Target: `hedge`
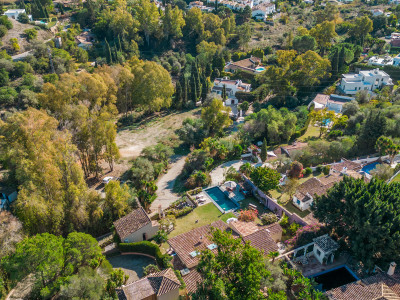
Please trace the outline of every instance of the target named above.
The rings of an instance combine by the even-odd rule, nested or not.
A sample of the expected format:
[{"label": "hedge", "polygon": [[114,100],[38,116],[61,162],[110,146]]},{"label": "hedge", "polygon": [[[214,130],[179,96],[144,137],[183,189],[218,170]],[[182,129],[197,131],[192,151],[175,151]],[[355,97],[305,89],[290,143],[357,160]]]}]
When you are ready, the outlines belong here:
[{"label": "hedge", "polygon": [[170,267],[170,256],[166,254],[167,255],[163,255],[160,250],[158,246],[148,241],[141,241],[143,242],[129,243],[121,243],[119,244],[119,248],[121,252],[133,252],[147,254],[152,256],[156,258],[156,260],[157,264],[163,268],[167,268]]}]

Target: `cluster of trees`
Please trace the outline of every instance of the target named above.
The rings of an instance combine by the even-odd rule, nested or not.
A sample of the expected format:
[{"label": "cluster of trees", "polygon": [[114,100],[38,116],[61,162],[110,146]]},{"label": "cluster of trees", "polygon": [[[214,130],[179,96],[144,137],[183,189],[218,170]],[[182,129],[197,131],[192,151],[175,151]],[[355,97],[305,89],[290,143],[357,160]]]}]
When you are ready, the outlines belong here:
[{"label": "cluster of trees", "polygon": [[314,202],[314,215],[319,221],[323,223],[340,238],[340,243],[349,249],[357,260],[361,261],[367,270],[372,272],[375,265],[386,267],[391,261],[399,259],[400,255],[398,249],[400,226],[398,214],[399,209],[400,189],[400,183],[394,183],[388,184],[382,181],[373,179],[369,183],[365,183],[361,178],[357,180],[353,178],[345,176],[344,180],[337,184],[329,190],[327,194],[316,198]]},{"label": "cluster of trees", "polygon": [[26,238],[16,244],[15,252],[2,258],[0,264],[2,272],[0,283],[0,295],[5,296],[16,283],[29,280],[29,276],[33,282],[30,297],[44,299],[59,294],[62,298],[75,299],[91,299],[116,298],[115,288],[125,283],[127,279],[122,270],[113,271],[111,265],[106,261],[96,240],[88,234],[74,232],[69,234],[66,238],[45,233]]}]

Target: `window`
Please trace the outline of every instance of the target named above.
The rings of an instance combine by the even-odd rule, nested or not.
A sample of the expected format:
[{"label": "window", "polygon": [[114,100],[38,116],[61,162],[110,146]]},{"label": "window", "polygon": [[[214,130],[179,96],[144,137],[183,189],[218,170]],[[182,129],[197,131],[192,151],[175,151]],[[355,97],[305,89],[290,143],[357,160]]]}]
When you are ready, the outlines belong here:
[{"label": "window", "polygon": [[316,252],[319,257],[321,254],[321,252],[317,249],[316,248]]}]

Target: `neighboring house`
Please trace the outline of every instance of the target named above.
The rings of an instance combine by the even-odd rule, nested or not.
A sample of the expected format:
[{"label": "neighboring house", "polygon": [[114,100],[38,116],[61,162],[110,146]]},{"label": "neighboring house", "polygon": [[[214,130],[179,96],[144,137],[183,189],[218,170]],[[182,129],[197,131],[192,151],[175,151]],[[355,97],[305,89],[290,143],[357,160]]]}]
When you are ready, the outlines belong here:
[{"label": "neighboring house", "polygon": [[362,168],[362,165],[342,158],[342,162],[332,165],[330,169],[330,174],[326,176],[317,178],[316,176],[312,178],[299,185],[294,196],[292,200],[294,205],[303,211],[310,208],[313,202],[315,195],[319,196],[323,195],[336,183],[342,180],[344,175],[352,177],[357,179],[362,178],[366,180],[364,176],[360,173],[359,173]]},{"label": "neighboring house", "polygon": [[11,205],[17,198],[17,191],[16,191],[8,193],[9,192],[0,192],[0,211],[7,210],[9,210]]},{"label": "neighboring house", "polygon": [[387,55],[383,57],[376,56],[372,56],[368,61],[368,65],[375,66],[384,67],[382,66],[389,65],[393,65],[393,59],[391,56]]},{"label": "neighboring house", "polygon": [[[22,14],[26,14],[26,10],[24,9],[10,9],[3,13],[8,17],[8,18],[17,20],[19,15]],[[29,20],[32,21],[32,15],[28,15]]]},{"label": "neighboring house", "polygon": [[291,157],[291,154],[295,151],[301,150],[307,147],[308,145],[308,143],[300,142],[293,142],[293,144],[286,146],[283,147],[283,146],[273,151],[275,155],[278,155],[283,154],[289,157]]},{"label": "neighboring house", "polygon": [[344,94],[353,95],[362,90],[366,90],[370,93],[377,89],[381,89],[385,86],[393,86],[393,82],[389,75],[385,72],[378,69],[361,71],[357,74],[344,74],[339,87]]},{"label": "neighboring house", "polygon": [[314,244],[313,253],[316,258],[319,262],[321,264],[333,263],[335,250],[336,251],[339,247],[339,245],[327,234],[324,235],[313,239]]},{"label": "neighboring house", "polygon": [[373,17],[379,16],[384,14],[383,10],[377,9],[372,9],[371,12]]},{"label": "neighboring house", "polygon": [[326,108],[331,111],[335,111],[337,113],[341,113],[343,108],[343,105],[353,100],[355,100],[355,98],[351,97],[336,95],[336,94],[329,95],[321,94],[317,94],[313,101],[308,105],[308,109],[312,105],[314,105],[314,110],[322,110]]},{"label": "neighboring house", "polygon": [[223,77],[225,78],[216,78],[214,81],[214,85],[211,91],[212,92],[222,95],[222,91],[225,84],[226,92],[226,94],[228,98],[234,98],[236,99],[235,95],[237,91],[244,92],[250,92],[251,90],[251,84],[244,83],[240,80],[231,80],[227,77]]},{"label": "neighboring house", "polygon": [[389,4],[396,5],[400,4],[400,0],[389,0]]},{"label": "neighboring house", "polygon": [[138,242],[147,240],[153,237],[159,229],[159,225],[157,221],[152,221],[145,211],[141,206],[127,215],[121,218],[114,222],[114,226],[117,233],[120,238],[121,242],[126,243]]},{"label": "neighboring house", "polygon": [[95,39],[95,35],[93,34],[88,30],[87,30],[83,32],[75,38],[78,45],[78,47],[79,47],[85,50],[89,50],[93,45],[93,43]]},{"label": "neighboring house", "polygon": [[190,2],[188,6],[188,9],[194,8],[194,7],[198,8],[203,11],[210,12],[213,10],[214,10],[214,8],[205,6],[203,2],[201,1],[192,1],[194,2]]},{"label": "neighboring house", "polygon": [[175,300],[179,299],[179,289],[181,285],[179,280],[172,269],[169,268],[164,270],[147,276],[143,278],[124,286],[117,290],[118,298],[122,300]]},{"label": "neighboring house", "polygon": [[383,299],[392,300],[396,300],[400,299],[400,274],[395,271],[396,263],[392,262],[387,273],[381,272],[366,278],[326,291],[325,294],[329,299],[334,300],[385,300]]},{"label": "neighboring house", "polygon": [[225,65],[224,70],[225,72],[229,72],[234,73],[238,70],[254,74],[261,73],[259,72],[265,71],[265,66],[264,68],[261,64],[261,59],[257,57],[253,56],[250,57],[236,62],[230,62]]},{"label": "neighboring house", "polygon": [[252,17],[253,17],[258,20],[262,20],[265,21],[267,20],[269,15],[271,15],[276,12],[276,7],[274,3],[262,3],[252,8]]}]

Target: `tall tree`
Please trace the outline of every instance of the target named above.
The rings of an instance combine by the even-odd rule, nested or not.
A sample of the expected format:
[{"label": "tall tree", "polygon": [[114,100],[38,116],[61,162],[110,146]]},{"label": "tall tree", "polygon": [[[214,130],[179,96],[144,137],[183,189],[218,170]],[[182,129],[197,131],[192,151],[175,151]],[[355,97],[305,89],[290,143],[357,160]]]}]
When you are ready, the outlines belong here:
[{"label": "tall tree", "polygon": [[155,34],[160,32],[160,15],[157,7],[154,2],[150,2],[149,0],[139,0],[136,8],[137,12],[137,16],[140,26],[141,31],[143,32],[145,37],[146,43],[149,48],[150,45],[150,37]]},{"label": "tall tree", "polygon": [[335,24],[332,22],[326,21],[322,22],[324,23],[318,24],[310,30],[310,35],[312,36],[316,39],[318,46],[319,47],[321,56],[323,56],[326,50],[330,48],[334,39],[338,36],[335,30]]},{"label": "tall tree", "polygon": [[399,153],[400,149],[400,145],[395,144],[392,139],[382,136],[377,139],[376,144],[376,149],[379,151],[380,155],[388,155],[390,160],[390,164],[393,164],[393,162],[397,154]]},{"label": "tall tree", "polygon": [[349,36],[353,38],[359,45],[364,46],[365,39],[369,33],[373,30],[373,24],[372,20],[367,17],[369,16],[364,16],[362,17],[356,18],[356,19],[349,31]]},{"label": "tall tree", "polygon": [[264,137],[263,143],[261,147],[261,150],[260,157],[263,163],[264,162],[265,162],[267,158],[267,143],[265,138]]},{"label": "tall tree", "polygon": [[232,120],[229,117],[230,108],[223,105],[222,101],[218,99],[213,99],[210,105],[202,109],[201,118],[203,120],[205,128],[212,136],[221,134],[224,128],[232,124]]},{"label": "tall tree", "polygon": [[254,169],[250,175],[250,177],[254,184],[260,189],[264,192],[267,193],[272,190],[276,188],[278,186],[281,176],[277,171],[270,168],[264,167],[258,167]]}]

